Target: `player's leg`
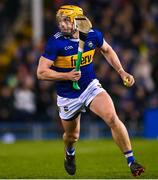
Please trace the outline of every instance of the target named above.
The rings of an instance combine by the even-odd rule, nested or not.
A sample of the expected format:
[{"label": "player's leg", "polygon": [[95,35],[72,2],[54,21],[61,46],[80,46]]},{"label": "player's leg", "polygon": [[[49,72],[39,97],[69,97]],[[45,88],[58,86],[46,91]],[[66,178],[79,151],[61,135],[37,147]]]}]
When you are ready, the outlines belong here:
[{"label": "player's leg", "polygon": [[119,119],[117,115],[112,101],[110,97],[107,93],[108,92],[102,92],[96,96],[93,100],[90,105],[90,110],[92,111],[104,120],[108,125],[111,129],[112,133],[112,135],[115,141],[120,148],[123,152],[131,150],[131,145],[127,131],[124,125]]},{"label": "player's leg", "polygon": [[[127,159],[129,167],[134,161],[134,159],[130,141],[128,133],[125,126],[124,125],[119,119],[116,113],[114,105],[111,98],[106,91],[98,94],[92,101],[90,105],[90,110],[92,111],[104,120],[108,125],[111,129],[113,138],[114,140],[121,150],[125,155]],[[133,174],[134,175],[140,175],[144,170],[144,168],[140,165],[136,164],[139,166],[132,172]]]},{"label": "player's leg", "polygon": [[75,152],[74,143],[78,141],[80,132],[80,115],[76,115],[78,116],[70,119],[72,120],[61,120],[63,127],[64,131],[63,138],[65,145],[65,158],[64,165],[66,170],[70,175],[74,175],[76,171],[75,156]]},{"label": "player's leg", "polygon": [[61,120],[64,131],[63,138],[65,144],[65,148],[69,149],[73,148],[74,143],[77,142],[78,138],[79,140],[80,128],[80,113],[77,117],[71,120]]}]

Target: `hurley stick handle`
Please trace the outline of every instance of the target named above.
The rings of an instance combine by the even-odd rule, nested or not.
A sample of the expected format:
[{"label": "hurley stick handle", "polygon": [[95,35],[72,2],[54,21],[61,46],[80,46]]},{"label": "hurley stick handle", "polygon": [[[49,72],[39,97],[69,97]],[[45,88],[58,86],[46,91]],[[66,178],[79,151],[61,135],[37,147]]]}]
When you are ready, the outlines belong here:
[{"label": "hurley stick handle", "polygon": [[80,70],[80,66],[82,58],[82,55],[84,47],[85,42],[81,40],[79,40],[78,54],[77,55],[76,68],[75,66],[76,71],[79,71]]},{"label": "hurley stick handle", "polygon": [[[79,42],[78,52],[77,57],[76,65],[75,70],[78,71],[80,70],[80,66],[82,59],[82,55],[84,47],[85,42],[84,42],[82,38],[82,40],[80,39]],[[73,83],[73,88],[77,90],[80,90],[80,88],[77,81],[76,81],[74,82]],[[79,31],[80,35],[81,38],[81,34],[84,34],[80,32]],[[84,41],[86,38],[85,36]]]}]

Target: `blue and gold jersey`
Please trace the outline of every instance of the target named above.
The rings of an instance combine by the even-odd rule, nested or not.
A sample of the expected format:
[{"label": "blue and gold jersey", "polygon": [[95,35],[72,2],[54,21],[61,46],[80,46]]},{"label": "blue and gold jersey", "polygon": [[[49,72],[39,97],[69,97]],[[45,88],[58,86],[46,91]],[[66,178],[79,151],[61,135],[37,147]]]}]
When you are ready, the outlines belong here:
[{"label": "blue and gold jersey", "polygon": [[[75,98],[79,97],[80,95],[86,88],[92,80],[96,78],[93,66],[93,59],[95,51],[95,50],[98,46],[100,48],[103,44],[103,38],[104,40],[102,33],[97,30],[93,29],[89,31],[88,36],[85,43],[84,50],[83,54],[82,55],[81,68],[80,66],[81,73],[81,77],[78,83],[81,89],[77,90],[73,89],[72,85],[72,81],[58,81],[56,82],[57,94],[62,97]],[[68,72],[75,68],[77,57],[79,40],[78,39],[74,39],[68,38],[62,35],[62,33],[58,32],[53,36],[49,39],[45,49],[45,51],[42,56],[48,59],[53,61],[53,70],[60,72]]]}]

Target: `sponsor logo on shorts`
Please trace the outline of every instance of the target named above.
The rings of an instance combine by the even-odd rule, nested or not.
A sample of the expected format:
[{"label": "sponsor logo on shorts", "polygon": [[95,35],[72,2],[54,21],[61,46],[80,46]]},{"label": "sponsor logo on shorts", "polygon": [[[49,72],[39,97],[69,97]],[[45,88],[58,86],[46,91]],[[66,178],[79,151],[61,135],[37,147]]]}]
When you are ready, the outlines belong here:
[{"label": "sponsor logo on shorts", "polygon": [[101,84],[97,84],[98,87],[101,88],[102,88],[102,85]]},{"label": "sponsor logo on shorts", "polygon": [[68,106],[64,106],[64,111],[67,112],[68,112],[69,108],[68,110]]}]

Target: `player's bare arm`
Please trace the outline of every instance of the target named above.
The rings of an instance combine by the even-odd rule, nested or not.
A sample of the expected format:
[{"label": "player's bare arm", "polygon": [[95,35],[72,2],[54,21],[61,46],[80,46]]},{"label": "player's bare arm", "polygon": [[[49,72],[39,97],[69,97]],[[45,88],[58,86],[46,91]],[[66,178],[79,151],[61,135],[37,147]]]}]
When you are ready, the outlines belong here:
[{"label": "player's bare arm", "polygon": [[105,58],[106,58],[109,63],[119,74],[123,81],[125,85],[131,87],[134,83],[135,81],[133,76],[125,71],[123,68],[117,55],[110,45],[106,42],[104,40],[104,42],[101,48],[101,52]]},{"label": "player's bare arm", "polygon": [[69,72],[58,72],[54,70],[51,69],[51,68],[53,65],[53,61],[50,60],[41,56],[41,58],[40,58],[37,70],[37,75],[38,79],[44,80],[61,81],[66,80],[77,81],[79,80],[81,76],[81,72],[79,71],[75,71],[75,69]]}]

